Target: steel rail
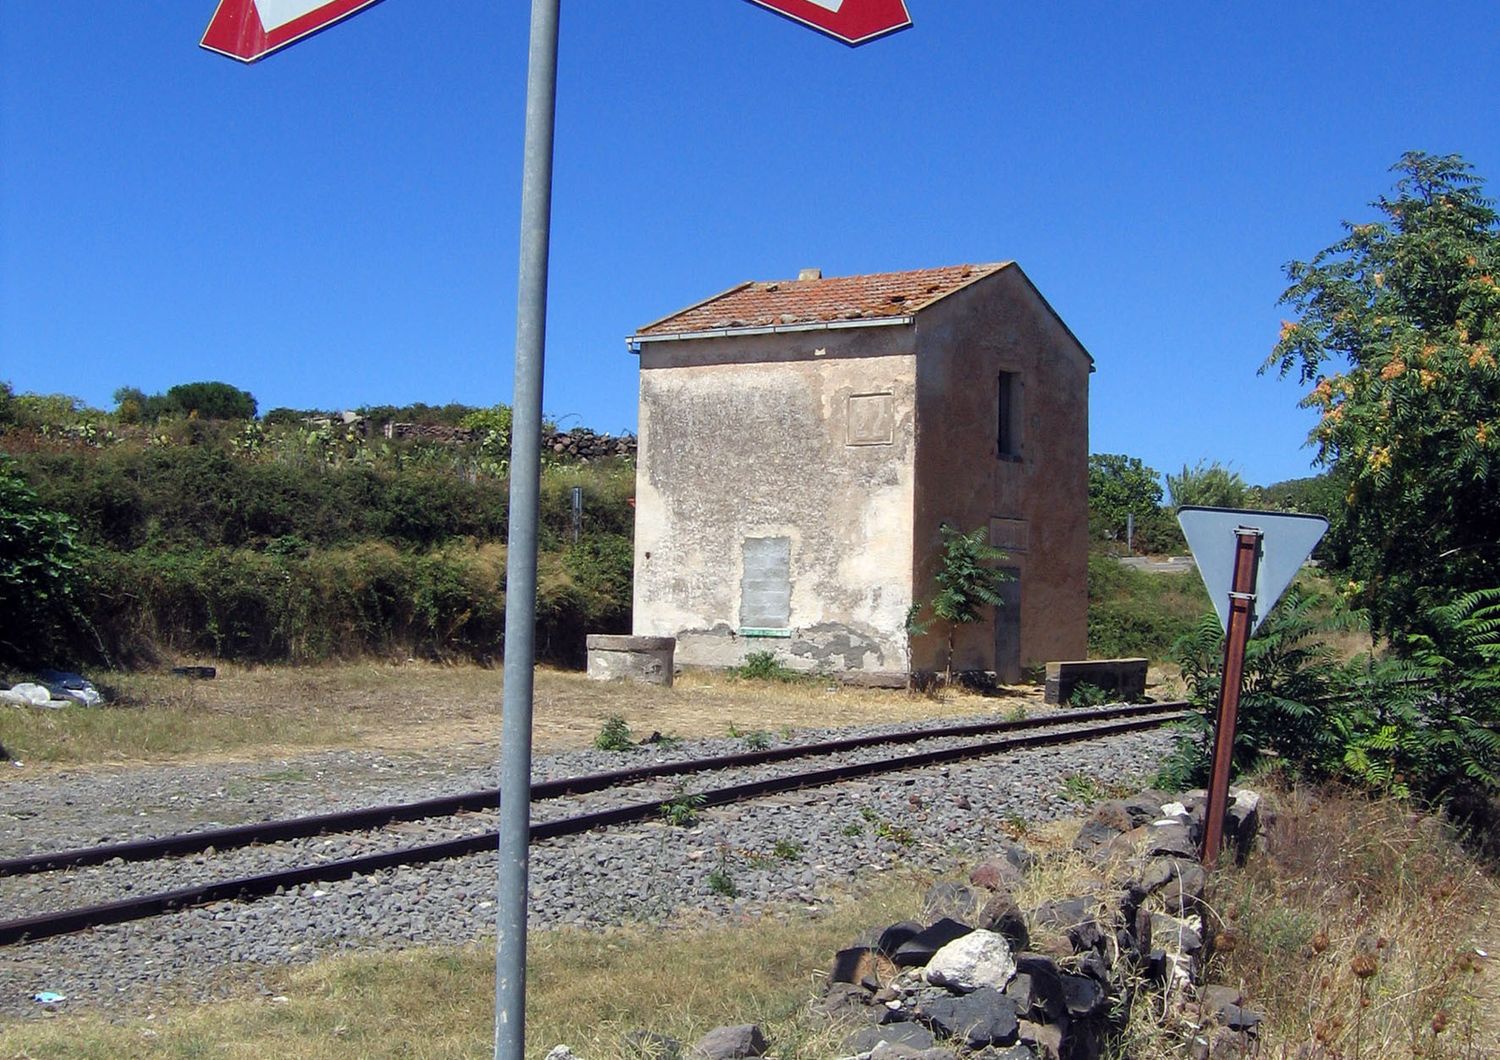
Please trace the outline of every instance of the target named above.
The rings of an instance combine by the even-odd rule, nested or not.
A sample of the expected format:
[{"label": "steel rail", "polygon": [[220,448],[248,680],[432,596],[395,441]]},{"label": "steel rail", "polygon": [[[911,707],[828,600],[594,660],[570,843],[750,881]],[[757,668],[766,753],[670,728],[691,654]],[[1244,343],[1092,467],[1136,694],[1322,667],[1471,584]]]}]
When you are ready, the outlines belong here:
[{"label": "steel rail", "polygon": [[[426,863],[495,849],[499,832],[490,830],[472,835],[414,847],[261,874],[96,905],[0,922],[0,946],[39,940],[99,926],[136,920],[216,901],[254,899],[287,887],[313,882],[328,882],[399,865]],[[1183,711],[1083,727],[1059,728],[860,763],[747,782],[701,793],[701,807],[714,807],[781,792],[828,785],[872,775],[942,764],[1009,751],[1054,745],[1156,728],[1187,716]],[[659,819],[664,801],[653,800],[531,824],[530,841],[571,835],[607,826]]]},{"label": "steel rail", "polygon": [[[117,858],[127,862],[229,849],[261,843],[311,837],[332,832],[378,829],[395,822],[495,809],[499,801],[499,788],[486,789],[410,802],[246,824],[153,838],[11,858],[0,860],[0,877],[20,875],[105,864]],[[765,764],[797,758],[832,754],[874,746],[1050,727],[1180,710],[1188,704],[1176,702],[1110,707],[1048,715],[1040,718],[968,723],[960,725],[845,738],[813,744],[743,752],[701,759],[659,763],[534,783],[530,791],[533,802],[586,793],[650,779]]]}]

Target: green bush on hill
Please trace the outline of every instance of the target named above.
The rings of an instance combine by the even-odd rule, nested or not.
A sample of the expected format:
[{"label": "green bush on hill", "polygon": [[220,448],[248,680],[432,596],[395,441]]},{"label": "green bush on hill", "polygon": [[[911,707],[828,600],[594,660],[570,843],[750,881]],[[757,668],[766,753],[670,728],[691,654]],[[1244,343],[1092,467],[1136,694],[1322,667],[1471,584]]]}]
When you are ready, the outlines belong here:
[{"label": "green bush on hill", "polygon": [[[371,439],[353,426],[311,424],[299,413],[278,409],[264,421],[212,418],[217,397],[234,398],[219,385],[170,389],[166,396],[121,390],[121,410],[113,418],[66,396],[15,395],[8,385],[0,391],[0,443],[14,455],[12,475],[27,490],[22,507],[67,528],[77,588],[65,611],[81,621],[48,625],[48,663],[135,663],[178,653],[258,662],[309,661],[366,654],[494,659],[503,649],[508,437],[503,438],[508,410],[415,406],[382,410],[414,419],[479,417],[488,432],[473,442]],[[537,648],[542,657],[573,665],[584,662],[584,633],[628,630],[631,589],[634,469],[628,459],[583,466],[549,456],[542,475]],[[583,489],[582,534],[573,541],[572,489]],[[37,636],[18,650],[18,665],[40,665]],[[191,398],[198,415],[182,416],[180,405]]]},{"label": "green bush on hill", "polygon": [[1089,656],[1096,658],[1141,657],[1157,660],[1166,658],[1177,639],[1192,630],[1211,604],[1197,574],[1150,574],[1124,566],[1111,556],[1093,553],[1088,560],[1088,587],[1089,603],[1088,636]]}]

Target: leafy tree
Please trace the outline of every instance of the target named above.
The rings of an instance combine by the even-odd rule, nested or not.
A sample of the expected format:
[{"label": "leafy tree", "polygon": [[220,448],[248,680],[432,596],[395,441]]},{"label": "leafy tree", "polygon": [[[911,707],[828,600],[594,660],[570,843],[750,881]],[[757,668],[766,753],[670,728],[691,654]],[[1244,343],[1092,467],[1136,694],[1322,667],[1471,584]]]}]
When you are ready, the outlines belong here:
[{"label": "leafy tree", "polygon": [[358,407],[357,413],[375,423],[406,422],[434,424],[459,425],[465,417],[479,410],[472,406],[456,403],[436,405],[418,402],[400,406],[388,405],[369,405]]},{"label": "leafy tree", "polygon": [[1090,536],[1096,540],[1126,540],[1130,514],[1135,516],[1134,546],[1138,551],[1161,552],[1170,550],[1182,544],[1180,533],[1161,503],[1163,493],[1158,472],[1137,458],[1121,454],[1091,454],[1089,460],[1089,494]]},{"label": "leafy tree", "polygon": [[112,396],[116,406],[114,415],[122,423],[154,423],[166,410],[166,400],[161,395],[149,396],[137,387],[123,386],[114,391]]},{"label": "leafy tree", "polygon": [[253,419],[257,411],[257,402],[251,393],[221,382],[210,381],[176,385],[167,390],[166,399],[172,408],[184,415],[195,415],[201,419],[230,420]]},{"label": "leafy tree", "polygon": [[35,493],[9,460],[0,459],[0,616],[0,663],[35,667],[62,643],[62,632],[71,622],[78,579],[78,556],[71,519],[41,506]]},{"label": "leafy tree", "polygon": [[1201,460],[1191,468],[1185,465],[1179,475],[1166,475],[1173,510],[1189,505],[1228,508],[1247,508],[1250,495],[1250,487],[1238,473],[1214,461],[1208,464]]},{"label": "leafy tree", "polygon": [[11,384],[0,380],[0,429],[16,422],[15,396]]},{"label": "leafy tree", "polygon": [[938,569],[934,579],[937,591],[930,605],[932,614],[947,625],[945,682],[951,685],[955,635],[958,626],[981,621],[985,607],[1003,606],[1000,587],[1011,576],[991,564],[1004,560],[1007,554],[988,543],[986,527],[980,527],[966,534],[945,523],[941,528],[942,541]]},{"label": "leafy tree", "polygon": [[262,423],[267,426],[299,427],[316,413],[304,410],[298,410],[283,406],[274,408],[266,412],[262,418]]},{"label": "leafy tree", "polygon": [[1344,490],[1336,477],[1330,471],[1320,475],[1286,480],[1251,490],[1250,503],[1255,507],[1267,510],[1316,514],[1332,519],[1343,503]]},{"label": "leafy tree", "polygon": [[1500,492],[1494,484],[1500,456],[1500,286],[1500,223],[1480,179],[1460,157],[1411,152],[1397,162],[1394,195],[1376,199],[1377,220],[1344,224],[1346,235],[1311,258],[1287,265],[1290,284],[1281,299],[1295,310],[1264,366],[1312,385],[1302,404],[1322,413],[1310,439],[1321,463],[1331,468],[1347,490],[1336,515],[1336,536],[1348,547],[1349,595],[1370,608],[1375,627],[1398,640],[1423,629],[1428,611],[1457,594],[1500,584]]}]

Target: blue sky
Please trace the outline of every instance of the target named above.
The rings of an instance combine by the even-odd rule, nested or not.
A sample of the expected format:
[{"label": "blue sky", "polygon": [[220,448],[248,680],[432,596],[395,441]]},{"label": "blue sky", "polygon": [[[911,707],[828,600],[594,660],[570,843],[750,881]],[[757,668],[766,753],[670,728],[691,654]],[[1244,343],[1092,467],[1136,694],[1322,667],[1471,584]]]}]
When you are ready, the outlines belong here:
[{"label": "blue sky", "polygon": [[[908,0],[915,28],[852,50],[739,0],[564,0],[545,409],[563,422],[619,432],[636,426],[636,363],[622,341],[637,326],[742,280],[784,278],[812,265],[831,275],[1015,258],[1094,355],[1090,449],[1136,455],[1165,472],[1206,457],[1230,463],[1254,483],[1310,473],[1297,385],[1255,375],[1278,330],[1284,262],[1325,247],[1391,183],[1387,168],[1407,149],[1462,153],[1483,175],[1500,181],[1500,7],[1487,3],[1103,4],[1026,5],[987,0]],[[388,0],[251,68],[197,48],[214,0],[156,0],[149,4],[0,2],[0,377],[21,390],[70,393],[107,408],[113,389],[219,378],[254,392],[263,408],[510,400],[527,15],[524,0]]]}]

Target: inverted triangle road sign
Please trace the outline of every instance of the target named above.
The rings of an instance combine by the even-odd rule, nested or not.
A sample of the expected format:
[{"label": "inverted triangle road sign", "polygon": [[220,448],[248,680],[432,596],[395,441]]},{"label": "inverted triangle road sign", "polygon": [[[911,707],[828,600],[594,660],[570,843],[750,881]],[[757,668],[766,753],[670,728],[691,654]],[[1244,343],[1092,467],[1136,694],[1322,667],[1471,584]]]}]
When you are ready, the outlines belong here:
[{"label": "inverted triangle road sign", "polygon": [[903,0],[750,0],[755,3],[795,21],[827,34],[851,46],[855,46],[910,26],[911,20]]},{"label": "inverted triangle road sign", "polygon": [[1328,528],[1328,520],[1316,515],[1186,506],[1179,510],[1178,520],[1223,628],[1228,629],[1228,612],[1238,531],[1244,529],[1260,531],[1261,551],[1255,585],[1251,635],[1265,619]]},{"label": "inverted triangle road sign", "polygon": [[200,43],[203,48],[246,62],[253,62],[281,48],[296,42],[372,5],[379,0],[220,0]]}]

